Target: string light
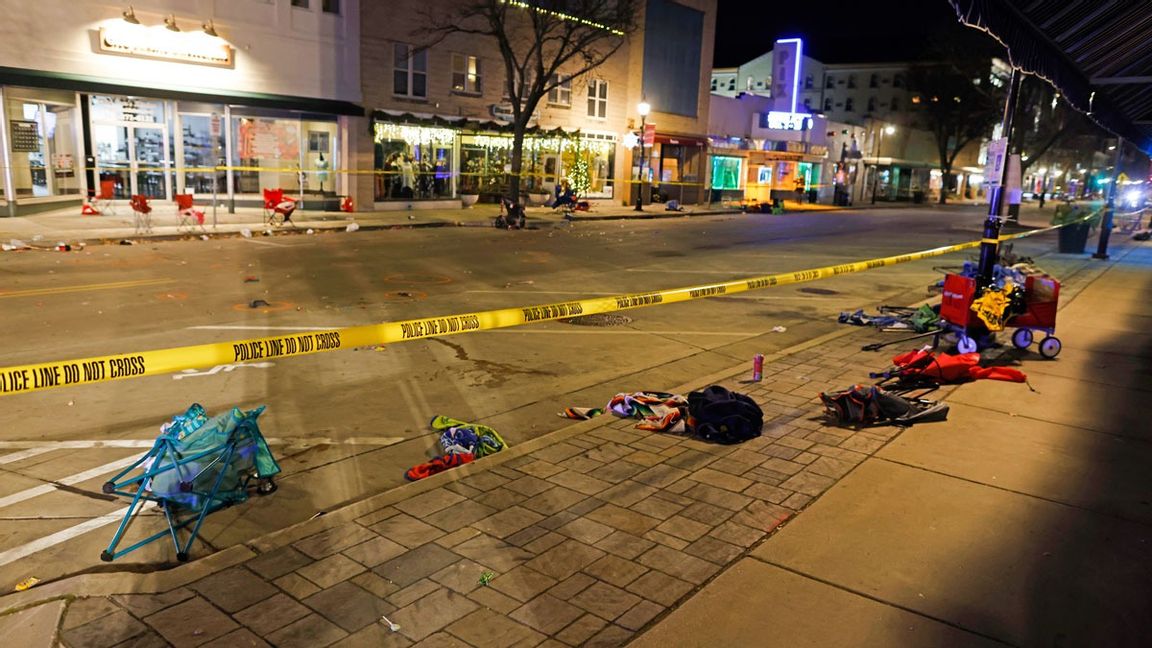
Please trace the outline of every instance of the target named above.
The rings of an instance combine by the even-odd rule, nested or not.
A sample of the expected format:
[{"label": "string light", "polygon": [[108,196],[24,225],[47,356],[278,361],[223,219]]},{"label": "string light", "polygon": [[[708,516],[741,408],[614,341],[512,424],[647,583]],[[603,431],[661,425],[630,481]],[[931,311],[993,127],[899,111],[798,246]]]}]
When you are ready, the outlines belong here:
[{"label": "string light", "polygon": [[420,126],[387,122],[375,122],[375,141],[380,142],[386,140],[400,140],[408,142],[430,142],[449,147],[455,140],[457,131],[452,129]]},{"label": "string light", "polygon": [[574,22],[595,28],[604,30],[616,36],[623,36],[624,32],[620,30],[606,26],[606,25],[568,14],[552,10],[544,9],[526,2],[515,0],[501,0],[501,3],[511,5],[519,8],[531,10],[567,21]]}]

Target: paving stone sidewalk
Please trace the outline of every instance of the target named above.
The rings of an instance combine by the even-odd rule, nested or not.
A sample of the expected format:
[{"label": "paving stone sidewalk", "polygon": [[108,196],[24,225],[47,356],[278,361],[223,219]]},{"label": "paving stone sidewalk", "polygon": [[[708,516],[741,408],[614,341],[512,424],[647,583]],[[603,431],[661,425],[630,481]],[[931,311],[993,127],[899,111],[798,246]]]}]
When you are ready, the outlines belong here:
[{"label": "paving stone sidewalk", "polygon": [[[763,437],[735,446],[711,444],[683,436],[635,430],[633,420],[603,417],[551,435],[543,446],[517,456],[510,451],[396,490],[423,486],[423,491],[344,520],[330,514],[254,546],[261,554],[189,584],[156,594],[125,594],[78,599],[67,606],[60,637],[66,646],[424,646],[619,646],[706,583],[900,432],[895,426],[855,430],[825,426],[816,394],[864,380],[888,356],[857,351],[875,332],[851,329],[836,332],[806,349],[767,358],[763,382],[748,385],[740,374],[721,382],[758,400],[766,414]],[[385,615],[400,628],[393,633],[380,619]],[[487,585],[480,583],[486,571],[493,574]]]}]

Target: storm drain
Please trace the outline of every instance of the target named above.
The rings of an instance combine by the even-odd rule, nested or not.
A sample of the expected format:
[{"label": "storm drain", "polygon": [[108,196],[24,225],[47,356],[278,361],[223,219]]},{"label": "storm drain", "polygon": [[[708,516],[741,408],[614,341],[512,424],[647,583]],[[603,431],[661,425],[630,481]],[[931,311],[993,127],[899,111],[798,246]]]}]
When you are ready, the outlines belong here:
[{"label": "storm drain", "polygon": [[581,326],[605,327],[614,326],[622,326],[632,323],[633,319],[624,315],[608,313],[600,313],[567,318],[557,320],[564,323]]}]

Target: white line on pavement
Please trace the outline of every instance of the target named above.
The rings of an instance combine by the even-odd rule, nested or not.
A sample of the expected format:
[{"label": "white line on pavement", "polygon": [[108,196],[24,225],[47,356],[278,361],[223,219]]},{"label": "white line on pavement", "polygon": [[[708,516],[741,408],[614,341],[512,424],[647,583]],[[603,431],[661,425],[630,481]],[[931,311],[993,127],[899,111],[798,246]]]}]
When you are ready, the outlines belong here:
[{"label": "white line on pavement", "polygon": [[[12,463],[50,452],[52,448],[42,448],[26,446],[17,446],[20,447],[30,447],[31,449],[0,456],[0,465],[5,464]],[[0,446],[0,449],[4,449],[4,446]]]},{"label": "white line on pavement", "polygon": [[[100,448],[151,448],[155,443],[155,439],[128,439],[126,440],[86,440],[64,441],[40,441],[28,440],[0,441],[0,449],[35,449],[34,455],[41,454],[55,450]],[[264,439],[271,445],[307,445],[374,445],[389,446],[403,441],[405,437],[353,437],[346,439],[334,439],[326,437],[269,437]],[[0,458],[4,459],[21,453],[14,453]]]},{"label": "white line on pavement", "polygon": [[0,553],[0,566],[6,565],[38,552],[62,543],[88,532],[119,521],[131,507],[125,507],[95,518]]},{"label": "white line on pavement", "polygon": [[[70,485],[84,482],[110,473],[117,472],[135,462],[139,458],[135,456],[122,459],[85,471],[56,480],[55,484]],[[54,483],[40,485],[0,498],[0,508],[10,506],[38,496],[53,492],[58,489]]]}]

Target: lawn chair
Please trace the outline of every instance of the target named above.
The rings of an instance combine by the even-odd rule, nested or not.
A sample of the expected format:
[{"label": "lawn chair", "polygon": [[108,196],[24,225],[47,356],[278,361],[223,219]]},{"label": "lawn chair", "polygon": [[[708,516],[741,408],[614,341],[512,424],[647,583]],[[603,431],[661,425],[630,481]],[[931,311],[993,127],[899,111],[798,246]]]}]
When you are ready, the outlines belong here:
[{"label": "lawn chair", "polygon": [[176,194],[174,198],[177,208],[177,214],[179,219],[178,230],[183,227],[187,226],[190,232],[197,227],[203,232],[205,231],[204,224],[205,215],[203,210],[196,209],[193,204],[193,194]]},{"label": "lawn chair", "polygon": [[138,194],[131,196],[130,202],[134,215],[134,228],[137,235],[152,233],[151,217],[150,215],[152,210],[148,197]]},{"label": "lawn chair", "polygon": [[[191,547],[207,515],[217,510],[247,500],[251,490],[264,496],[278,489],[273,479],[280,469],[259,429],[256,418],[265,410],[264,405],[246,412],[237,408],[209,419],[202,405],[194,404],[188,410],[163,425],[154,446],[140,459],[102,485],[103,493],[130,497],[132,501],[112,540],[100,557],[102,561],[109,562],[154,541],[170,536],[175,548],[178,561],[187,561]],[[163,513],[168,527],[122,549],[116,549],[136,515],[148,501],[156,503]]]},{"label": "lawn chair", "polygon": [[295,224],[291,221],[291,217],[296,208],[296,200],[284,195],[284,189],[263,189],[264,201],[264,211],[265,225],[274,225]]},{"label": "lawn chair", "polygon": [[99,188],[98,192],[92,195],[88,202],[82,205],[82,215],[100,215],[104,213],[111,215],[115,215],[114,205],[113,201],[115,197],[115,180],[101,180],[99,183]]}]

